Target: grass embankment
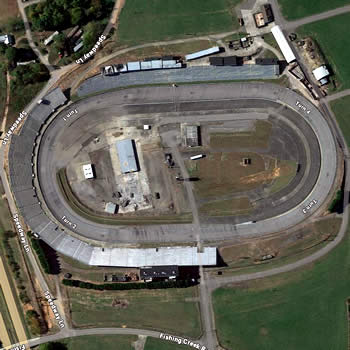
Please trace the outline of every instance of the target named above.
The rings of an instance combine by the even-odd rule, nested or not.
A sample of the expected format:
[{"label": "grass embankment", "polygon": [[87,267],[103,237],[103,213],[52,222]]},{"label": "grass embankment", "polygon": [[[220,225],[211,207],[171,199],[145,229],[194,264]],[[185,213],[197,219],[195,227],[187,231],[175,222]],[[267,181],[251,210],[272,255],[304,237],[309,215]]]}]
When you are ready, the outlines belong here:
[{"label": "grass embankment", "polygon": [[350,147],[350,96],[345,96],[345,97],[335,100],[330,103],[333,111],[336,117],[337,121],[346,140],[348,147]]},{"label": "grass embankment", "polygon": [[270,122],[258,120],[255,124],[255,130],[251,131],[244,132],[230,133],[216,133],[214,132],[210,134],[210,148],[224,148],[235,147],[246,148],[250,147],[259,148],[267,148],[269,144],[271,133],[272,126]]},{"label": "grass embankment", "polygon": [[[257,240],[253,239],[244,242],[231,245],[227,245],[219,248],[219,252],[223,260],[228,266],[224,268],[220,268],[226,275],[231,273],[235,274],[256,271],[264,269],[276,267],[278,265],[286,264],[305,255],[309,255],[316,250],[322,247],[338,233],[342,219],[336,218],[330,218],[324,219],[308,225],[301,229]],[[262,257],[272,253],[276,257],[271,260],[262,261]]]},{"label": "grass embankment", "polygon": [[100,349],[107,350],[134,350],[134,347],[132,345],[133,342],[137,341],[137,336],[105,335],[95,335],[91,336],[82,336],[65,339],[60,341],[62,343],[66,345],[67,350],[74,350],[78,349],[91,350],[96,350]]},{"label": "grass embankment", "polygon": [[296,174],[297,169],[298,165],[295,161],[289,160],[282,160],[284,161],[279,161],[277,166],[279,170],[279,175],[273,182],[269,190],[270,193],[275,193],[286,187],[289,184]]},{"label": "grass embankment", "polygon": [[6,104],[7,90],[7,85],[6,70],[5,66],[0,64],[0,114],[2,117],[3,118],[4,113]]},{"label": "grass embankment", "polygon": [[121,327],[125,325],[132,328],[150,329],[154,329],[172,333],[181,336],[187,336],[195,338],[201,336],[201,327],[198,302],[196,301],[198,297],[198,289],[196,287],[181,289],[153,290],[135,290],[106,292],[108,291],[98,292],[67,288],[70,302],[71,313],[73,324],[78,327]]},{"label": "grass embankment", "polygon": [[350,66],[348,62],[350,54],[350,36],[343,34],[348,31],[350,20],[350,13],[346,13],[338,16],[329,18],[324,20],[308,24],[298,29],[298,33],[300,37],[310,36],[315,38],[323,53],[327,59],[335,75],[335,79],[337,86],[336,90],[341,90],[350,88]]},{"label": "grass embankment", "polygon": [[277,349],[291,350],[300,349],[317,350],[321,349],[344,350],[348,345],[348,323],[345,303],[350,294],[350,281],[347,277],[350,269],[350,229],[343,242],[324,258],[310,265],[292,272],[260,280],[247,282],[234,288],[220,288],[214,292],[213,299],[218,335],[222,346],[228,349],[264,350]]},{"label": "grass embankment", "polygon": [[148,337],[144,349],[145,350],[183,350],[188,349],[190,348],[186,345],[179,345],[175,343],[168,341]]},{"label": "grass embankment", "polygon": [[120,16],[120,23],[118,29],[118,39],[121,44],[133,45],[137,43],[188,37],[230,31],[238,28],[238,23],[234,8],[241,0],[219,0],[215,1],[207,0],[193,0],[189,1],[173,0],[151,0],[146,2],[138,0],[127,0]]},{"label": "grass embankment", "polygon": [[147,216],[113,217],[104,217],[99,215],[83,205],[77,198],[74,194],[69,184],[66,175],[64,168],[59,170],[56,177],[61,191],[70,207],[78,214],[87,219],[97,223],[115,225],[131,225],[160,224],[185,223],[192,222],[192,214],[190,213],[179,214],[159,216]]},{"label": "grass embankment", "polygon": [[318,13],[324,12],[335,8],[344,6],[349,4],[349,0],[331,0],[333,1],[325,0],[292,0],[294,1],[288,0],[278,0],[279,4],[280,4],[283,16],[289,20],[297,19],[312,15]]},{"label": "grass embankment", "polygon": [[224,216],[248,214],[253,207],[248,197],[239,197],[241,198],[236,198],[225,200],[213,201],[205,204],[200,207],[199,211],[201,215],[212,216]]}]

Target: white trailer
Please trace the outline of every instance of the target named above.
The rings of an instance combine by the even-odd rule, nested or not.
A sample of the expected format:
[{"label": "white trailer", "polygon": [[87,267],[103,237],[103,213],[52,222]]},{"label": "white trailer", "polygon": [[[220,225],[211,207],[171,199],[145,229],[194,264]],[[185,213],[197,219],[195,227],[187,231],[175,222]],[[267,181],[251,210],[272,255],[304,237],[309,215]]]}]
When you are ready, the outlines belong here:
[{"label": "white trailer", "polygon": [[281,29],[278,25],[275,25],[275,26],[271,28],[271,32],[273,35],[287,63],[289,63],[296,60],[296,58],[288,42]]},{"label": "white trailer", "polygon": [[203,158],[205,155],[201,154],[193,156],[190,157],[191,160],[195,160]]}]

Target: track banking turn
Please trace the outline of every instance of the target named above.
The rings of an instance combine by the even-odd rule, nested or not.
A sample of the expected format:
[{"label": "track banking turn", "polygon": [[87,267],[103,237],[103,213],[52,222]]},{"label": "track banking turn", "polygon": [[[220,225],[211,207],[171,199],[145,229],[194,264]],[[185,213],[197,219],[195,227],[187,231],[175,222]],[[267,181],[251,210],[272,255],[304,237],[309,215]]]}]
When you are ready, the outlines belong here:
[{"label": "track banking turn", "polygon": [[[326,199],[332,189],[336,177],[337,165],[337,151],[335,141],[326,121],[320,112],[310,101],[291,90],[274,84],[262,83],[236,83],[230,84],[187,85],[176,88],[168,87],[155,87],[135,88],[105,93],[85,99],[70,105],[59,113],[47,126],[45,124],[52,111],[47,115],[38,117],[34,108],[26,120],[20,134],[12,138],[9,156],[10,170],[10,180],[19,210],[32,231],[39,233],[42,239],[58,251],[88,264],[94,254],[101,254],[101,248],[97,245],[151,242],[155,244],[165,242],[196,242],[196,235],[191,224],[154,225],[140,226],[116,226],[94,223],[76,214],[63,199],[52,171],[55,160],[50,157],[50,149],[54,146],[55,136],[65,128],[74,128],[74,121],[92,113],[98,114],[110,110],[116,115],[169,112],[180,112],[231,108],[237,104],[246,102],[250,105],[255,102],[266,109],[279,107],[297,116],[311,128],[316,137],[320,154],[320,163],[315,172],[308,171],[315,178],[310,182],[306,181],[304,190],[297,191],[290,200],[275,206],[271,202],[270,217],[243,225],[237,217],[231,224],[201,224],[201,233],[203,241],[215,241],[227,239],[237,236],[256,236],[281,231],[296,225],[315,212]],[[62,119],[72,110],[78,110],[68,121]],[[66,103],[61,95],[60,104]],[[49,105],[51,97],[46,96]],[[57,97],[60,93],[54,90]]]}]

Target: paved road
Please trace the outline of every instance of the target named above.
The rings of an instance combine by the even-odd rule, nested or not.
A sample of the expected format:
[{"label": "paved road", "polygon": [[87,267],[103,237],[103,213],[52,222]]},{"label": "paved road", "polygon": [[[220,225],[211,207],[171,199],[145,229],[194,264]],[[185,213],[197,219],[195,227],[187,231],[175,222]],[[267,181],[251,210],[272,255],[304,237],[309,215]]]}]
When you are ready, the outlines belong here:
[{"label": "paved road", "polygon": [[290,30],[292,30],[304,25],[318,21],[332,17],[343,14],[349,12],[350,12],[350,5],[346,5],[346,6],[341,7],[331,10],[317,14],[300,19],[299,20],[291,21],[286,22],[283,26],[283,29]]},{"label": "paved road", "polygon": [[348,96],[350,95],[350,89],[347,89],[342,91],[326,96],[326,97],[322,99],[325,100],[326,102],[330,102],[334,100],[339,99],[343,97]]}]

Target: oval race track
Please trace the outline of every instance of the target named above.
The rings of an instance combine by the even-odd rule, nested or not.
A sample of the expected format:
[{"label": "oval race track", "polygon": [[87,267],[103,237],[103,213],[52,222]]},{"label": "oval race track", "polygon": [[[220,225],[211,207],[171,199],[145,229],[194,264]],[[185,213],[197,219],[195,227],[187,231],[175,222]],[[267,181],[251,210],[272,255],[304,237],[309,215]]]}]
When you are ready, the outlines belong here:
[{"label": "oval race track", "polygon": [[[317,171],[309,171],[310,181],[290,200],[276,207],[273,216],[249,225],[221,224],[201,224],[201,240],[212,241],[227,239],[240,235],[259,235],[280,231],[298,224],[315,211],[324,201],[332,188],[335,179],[337,167],[337,155],[335,142],[327,123],[316,107],[307,100],[293,91],[277,85],[261,83],[236,83],[232,84],[188,85],[175,88],[170,87],[157,87],[130,89],[103,94],[83,100],[69,106],[56,117],[41,136],[37,139],[40,128],[55,108],[39,115],[34,108],[21,130],[21,136],[12,136],[9,158],[11,186],[18,206],[26,222],[34,232],[38,232],[44,240],[56,250],[88,264],[93,254],[98,254],[102,250],[87,243],[94,240],[110,243],[167,242],[196,242],[196,235],[191,224],[158,225],[133,227],[118,227],[93,223],[77,215],[62,198],[55,179],[56,175],[52,167],[55,163],[55,159],[50,158],[50,151],[54,145],[56,135],[63,132],[65,128],[71,131],[74,126],[74,118],[68,123],[61,118],[75,108],[79,112],[75,118],[82,118],[88,113],[96,112],[96,119],[99,112],[109,109],[123,114],[148,113],[163,111],[176,111],[202,109],[214,105],[227,106],[233,101],[255,101],[266,108],[281,104],[281,109],[287,106],[289,111],[304,119],[316,135],[321,156],[321,163]],[[33,147],[34,142],[40,144],[37,159],[37,178],[32,182],[32,166],[35,162]],[[314,198],[318,202],[304,215],[302,209]],[[62,221],[63,216],[77,226],[75,228]],[[47,101],[51,101],[51,96],[46,96]],[[59,105],[65,101],[61,97]],[[38,198],[43,198],[40,204]]]}]

